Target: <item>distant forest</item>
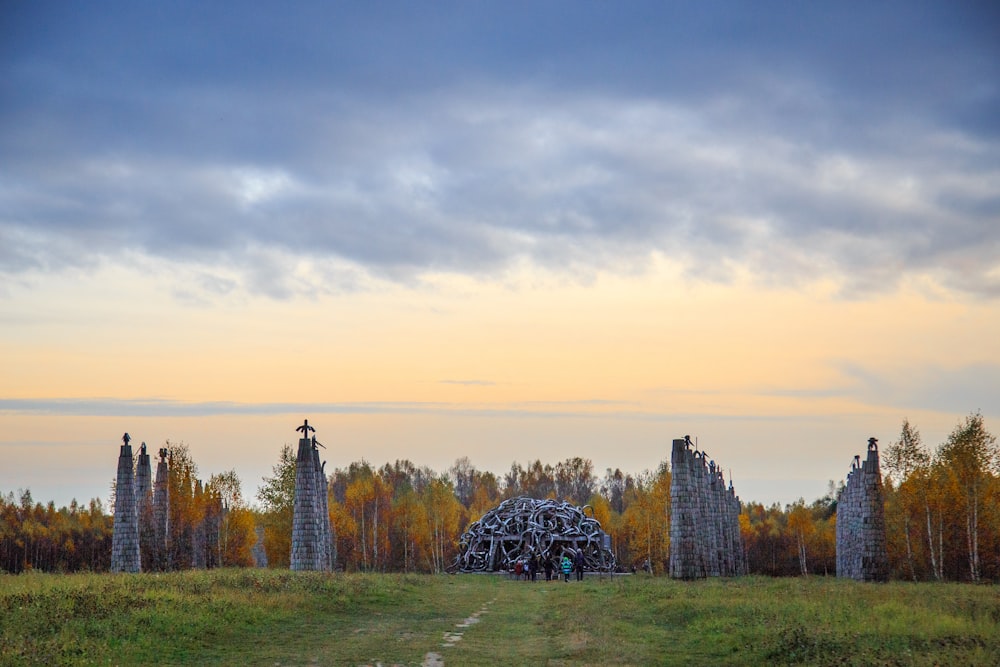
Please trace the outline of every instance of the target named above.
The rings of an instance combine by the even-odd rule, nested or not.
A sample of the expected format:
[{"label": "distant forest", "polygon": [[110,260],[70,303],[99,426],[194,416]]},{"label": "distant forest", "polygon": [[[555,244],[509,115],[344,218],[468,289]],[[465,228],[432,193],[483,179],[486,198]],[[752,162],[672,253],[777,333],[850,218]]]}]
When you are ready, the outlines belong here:
[{"label": "distant forest", "polygon": [[[464,456],[443,474],[405,460],[377,467],[361,460],[329,474],[329,509],[336,542],[336,570],[402,572],[444,572],[455,559],[459,537],[467,526],[508,497],[556,498],[588,506],[610,536],[618,562],[627,570],[648,560],[655,574],[666,574],[669,560],[670,470],[666,460],[655,470],[632,475],[612,468],[598,476],[590,460],[576,457],[551,465],[538,460],[524,465],[515,462],[503,476],[478,469]],[[889,560],[895,578],[917,580],[1000,581],[1000,452],[980,413],[974,413],[956,426],[946,441],[932,451],[923,445],[918,430],[904,420],[899,438],[881,450]],[[270,567],[289,567],[296,455],[286,444],[258,494],[259,508],[251,508],[233,471],[211,476],[205,485],[197,484],[198,470],[186,445],[166,442],[170,455],[170,558],[160,568],[185,569],[200,561],[211,566],[253,567],[253,546],[261,542]],[[29,491],[0,493],[0,570],[8,573],[106,571],[110,568],[113,517],[98,499],[61,508],[36,502]],[[804,500],[785,506],[745,502],[739,518],[750,573],[776,576],[835,575],[835,534],[837,487],[832,481],[826,495],[807,504]],[[206,545],[193,538],[200,522],[219,505],[226,507],[217,539]],[[211,550],[197,559],[195,548]]]}]

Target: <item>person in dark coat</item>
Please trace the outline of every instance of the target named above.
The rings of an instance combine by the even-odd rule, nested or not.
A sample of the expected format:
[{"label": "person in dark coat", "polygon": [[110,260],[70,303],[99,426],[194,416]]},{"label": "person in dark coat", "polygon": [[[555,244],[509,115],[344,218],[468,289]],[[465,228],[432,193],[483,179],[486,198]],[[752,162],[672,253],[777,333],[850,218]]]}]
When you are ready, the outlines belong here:
[{"label": "person in dark coat", "polygon": [[551,558],[549,555],[545,555],[543,562],[543,568],[545,572],[546,581],[551,581],[553,572],[555,568]]},{"label": "person in dark coat", "polygon": [[576,573],[576,577],[577,581],[583,581],[585,560],[583,549],[582,548],[577,550],[574,556],[574,569]]}]

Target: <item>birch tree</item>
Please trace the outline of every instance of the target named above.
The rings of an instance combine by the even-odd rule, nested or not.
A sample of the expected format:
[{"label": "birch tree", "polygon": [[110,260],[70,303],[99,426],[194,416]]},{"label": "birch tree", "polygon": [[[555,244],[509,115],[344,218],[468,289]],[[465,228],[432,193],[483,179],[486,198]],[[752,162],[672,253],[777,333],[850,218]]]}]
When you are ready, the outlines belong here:
[{"label": "birch tree", "polygon": [[970,415],[952,431],[947,441],[939,448],[938,456],[946,472],[949,492],[957,502],[958,507],[963,519],[970,580],[977,582],[981,581],[980,520],[984,501],[994,474],[1000,466],[1000,459],[996,447],[996,437],[987,431],[981,413],[977,412]]},{"label": "birch tree", "polygon": [[[915,508],[922,504],[926,510],[929,523],[930,505],[926,499],[928,491],[926,481],[928,468],[930,464],[930,453],[922,446],[919,432],[909,424],[908,419],[904,419],[899,439],[891,444],[884,453],[883,462],[892,479],[898,482],[898,489],[908,567],[911,579],[917,580],[915,564],[913,541],[911,537],[911,530]],[[936,571],[935,555],[932,540],[929,542],[932,565]],[[929,528],[928,536],[932,534]]]}]

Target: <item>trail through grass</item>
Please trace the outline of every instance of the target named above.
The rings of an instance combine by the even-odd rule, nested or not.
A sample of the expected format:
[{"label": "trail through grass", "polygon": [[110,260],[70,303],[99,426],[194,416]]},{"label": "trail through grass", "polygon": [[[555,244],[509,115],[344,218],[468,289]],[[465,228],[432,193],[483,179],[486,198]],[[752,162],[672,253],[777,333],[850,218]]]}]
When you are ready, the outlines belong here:
[{"label": "trail through grass", "polygon": [[767,665],[771,664],[864,665],[1000,665],[1000,595],[995,587],[952,584],[866,584],[822,578],[776,579],[753,578],[692,582],[642,577],[594,577],[581,582],[520,582],[492,576],[344,575],[252,570],[223,570],[164,574],[0,576],[0,665],[293,665]]}]

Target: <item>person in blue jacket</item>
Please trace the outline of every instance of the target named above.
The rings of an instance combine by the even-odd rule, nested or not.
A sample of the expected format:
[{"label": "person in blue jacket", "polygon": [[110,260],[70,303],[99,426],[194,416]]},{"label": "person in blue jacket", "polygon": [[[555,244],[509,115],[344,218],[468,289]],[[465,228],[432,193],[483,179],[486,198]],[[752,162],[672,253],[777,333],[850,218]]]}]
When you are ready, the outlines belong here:
[{"label": "person in blue jacket", "polygon": [[561,561],[561,569],[564,575],[565,582],[568,582],[570,578],[570,574],[573,568],[573,563],[568,554],[564,551]]}]

